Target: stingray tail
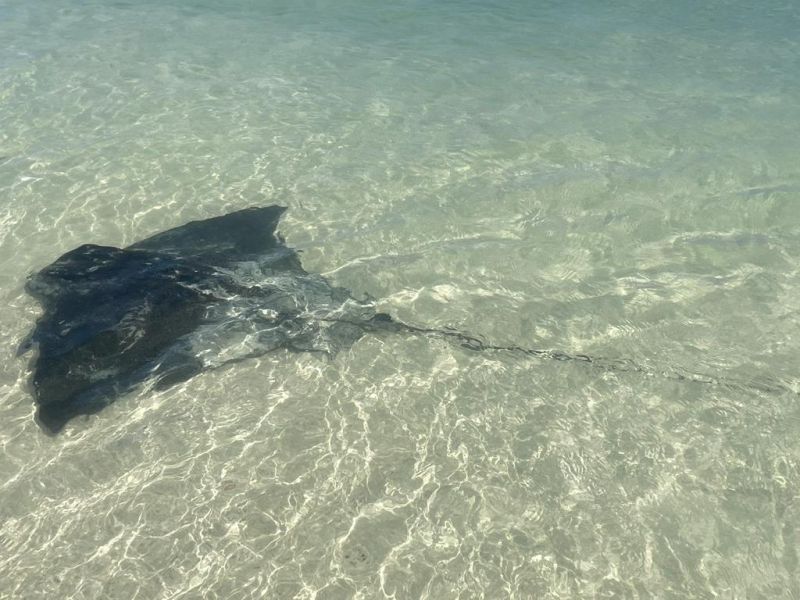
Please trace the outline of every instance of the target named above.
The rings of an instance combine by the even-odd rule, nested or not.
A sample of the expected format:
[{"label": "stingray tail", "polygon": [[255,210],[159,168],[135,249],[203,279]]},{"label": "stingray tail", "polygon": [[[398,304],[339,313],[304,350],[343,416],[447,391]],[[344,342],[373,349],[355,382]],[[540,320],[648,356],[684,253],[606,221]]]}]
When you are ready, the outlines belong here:
[{"label": "stingray tail", "polygon": [[642,376],[693,384],[697,384],[772,394],[792,393],[796,395],[800,392],[794,387],[775,379],[751,380],[740,380],[694,372],[674,367],[664,368],[648,367],[626,358],[611,358],[575,353],[569,353],[557,350],[532,348],[515,345],[502,345],[494,344],[478,337],[451,328],[425,328],[401,322],[384,313],[378,313],[368,321],[352,324],[362,326],[366,331],[384,331],[417,335],[441,339],[465,349],[476,352],[503,352],[537,359],[584,364],[589,367],[608,372],[638,374]]}]

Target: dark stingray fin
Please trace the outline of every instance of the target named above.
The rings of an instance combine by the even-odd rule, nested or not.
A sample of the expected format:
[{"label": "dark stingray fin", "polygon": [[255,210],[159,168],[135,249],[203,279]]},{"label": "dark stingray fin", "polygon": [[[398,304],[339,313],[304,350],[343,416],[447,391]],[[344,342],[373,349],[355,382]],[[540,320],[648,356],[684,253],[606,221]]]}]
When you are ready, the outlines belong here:
[{"label": "dark stingray fin", "polygon": [[95,407],[85,403],[79,407],[73,404],[69,405],[60,404],[44,405],[40,405],[37,410],[35,418],[42,430],[51,435],[57,434],[63,429],[67,422],[79,415],[84,415],[93,414],[99,412],[106,404],[99,404]]},{"label": "dark stingray fin", "polygon": [[132,385],[126,385],[122,382],[109,382],[72,398],[70,402],[56,402],[44,404],[38,404],[35,419],[46,433],[53,435],[58,434],[70,420],[78,416],[96,414],[115,400],[117,396],[131,389]]},{"label": "dark stingray fin", "polygon": [[162,390],[192,378],[203,370],[203,363],[192,355],[180,352],[171,352],[154,367],[148,366],[138,371],[99,383],[91,387],[80,389],[69,397],[68,401],[57,401],[46,403],[39,403],[35,419],[47,433],[54,435],[60,432],[69,421],[78,416],[95,414],[116,400],[120,395],[130,392],[146,379],[153,377],[155,382],[155,389]]},{"label": "dark stingray fin", "polygon": [[109,271],[124,272],[125,267],[120,264],[126,259],[124,251],[115,247],[84,244],[64,254],[50,264],[28,278],[25,288],[28,293],[39,301],[47,308],[67,294],[81,293],[86,288],[104,284]]},{"label": "dark stingray fin", "polygon": [[254,259],[270,253],[288,256],[295,253],[285,246],[276,231],[280,218],[287,208],[280,206],[268,206],[266,207],[252,207],[217,217],[190,222],[184,225],[149,237],[128,247],[131,250],[144,250],[173,255],[211,265],[224,266],[234,263]]}]

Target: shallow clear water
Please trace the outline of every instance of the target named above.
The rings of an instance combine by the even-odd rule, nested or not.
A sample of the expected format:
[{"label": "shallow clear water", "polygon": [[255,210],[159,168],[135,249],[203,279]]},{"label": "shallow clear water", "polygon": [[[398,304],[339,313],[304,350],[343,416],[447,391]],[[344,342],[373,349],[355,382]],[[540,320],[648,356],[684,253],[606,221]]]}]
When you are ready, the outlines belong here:
[{"label": "shallow clear water", "polygon": [[[97,2],[0,0],[0,302],[0,598],[791,598],[800,596],[800,399],[798,393],[800,286],[800,10],[794,2],[691,2],[365,1]],[[26,275],[83,242],[124,245],[158,231],[254,204],[289,205],[281,231],[309,271],[323,274],[407,322],[434,327],[451,326],[499,343],[633,359],[653,372],[704,372],[738,383],[716,386],[461,349],[433,339],[367,336],[333,361],[280,353],[200,376],[168,392],[136,392],[52,439],[38,431],[26,383],[28,362],[14,353],[40,311],[23,290]],[[765,381],[792,389],[765,393],[746,385]]]}]

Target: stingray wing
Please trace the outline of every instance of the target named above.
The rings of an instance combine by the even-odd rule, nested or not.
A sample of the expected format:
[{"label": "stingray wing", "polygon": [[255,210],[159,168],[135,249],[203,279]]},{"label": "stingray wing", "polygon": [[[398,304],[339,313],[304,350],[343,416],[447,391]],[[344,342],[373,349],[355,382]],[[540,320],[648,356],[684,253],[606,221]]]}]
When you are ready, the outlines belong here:
[{"label": "stingray wing", "polygon": [[[110,401],[108,396],[121,393],[157,371],[162,357],[184,336],[198,327],[211,304],[219,301],[215,291],[226,284],[224,276],[206,266],[155,253],[98,246],[84,245],[64,255],[29,279],[27,290],[43,304],[44,313],[38,321],[31,338],[38,351],[33,367],[32,382],[33,392],[39,408],[39,421],[54,433],[72,416],[94,412]],[[186,365],[172,364],[173,371],[186,372]]]},{"label": "stingray wing", "polygon": [[276,232],[281,215],[286,211],[285,207],[273,205],[266,207],[252,207],[217,217],[191,222],[155,235],[129,246],[130,250],[144,250],[167,254],[209,265],[224,267],[247,261],[256,261],[275,271],[303,271],[300,262],[295,252],[286,246]]}]

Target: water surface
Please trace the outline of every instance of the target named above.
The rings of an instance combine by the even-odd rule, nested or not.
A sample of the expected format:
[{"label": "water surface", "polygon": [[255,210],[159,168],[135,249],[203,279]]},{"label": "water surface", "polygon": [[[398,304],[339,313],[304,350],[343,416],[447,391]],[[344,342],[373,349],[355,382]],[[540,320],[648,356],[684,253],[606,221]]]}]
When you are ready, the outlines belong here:
[{"label": "water surface", "polygon": [[[796,392],[760,393],[743,384],[768,380],[797,388],[800,297],[800,10],[793,2],[691,2],[368,1],[0,1],[0,302],[0,582],[0,596],[12,598],[792,598],[800,595],[800,411]],[[55,438],[43,436],[34,422],[25,361],[14,354],[40,311],[23,290],[26,275],[83,242],[122,246],[186,221],[271,202],[290,207],[280,233],[302,253],[303,265],[410,323],[458,328],[494,342],[634,359],[651,369],[709,373],[744,385],[723,388],[460,349],[435,340],[370,336],[333,361],[281,353],[207,374],[169,391],[134,393]]]}]

